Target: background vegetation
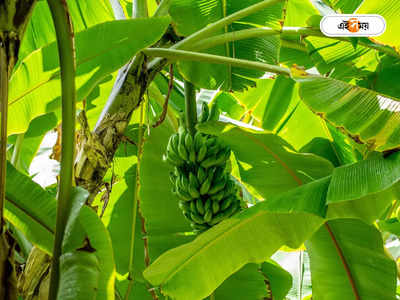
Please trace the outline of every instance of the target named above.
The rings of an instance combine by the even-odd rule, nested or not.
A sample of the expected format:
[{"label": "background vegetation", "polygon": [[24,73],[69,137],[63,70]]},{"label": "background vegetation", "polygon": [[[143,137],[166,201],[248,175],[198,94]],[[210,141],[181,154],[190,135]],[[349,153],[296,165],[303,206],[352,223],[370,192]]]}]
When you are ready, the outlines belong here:
[{"label": "background vegetation", "polygon": [[[395,0],[223,0],[101,0],[28,0],[0,1],[0,99],[1,107],[0,195],[0,299],[170,299],[189,300],[206,299],[253,300],[257,299],[392,300],[398,297],[398,267],[400,225],[397,215],[400,197],[400,92],[398,83],[400,68],[399,2]],[[163,160],[169,139],[186,120],[190,132],[216,136],[221,144],[231,149],[228,165],[231,180],[239,187],[243,209],[202,233],[192,228],[180,209],[170,176],[173,166]],[[319,20],[326,14],[351,12],[381,14],[387,21],[386,33],[376,38],[327,38],[319,31]],[[205,104],[214,113],[208,122],[195,122]],[[44,165],[43,157],[51,153],[52,165]]]}]

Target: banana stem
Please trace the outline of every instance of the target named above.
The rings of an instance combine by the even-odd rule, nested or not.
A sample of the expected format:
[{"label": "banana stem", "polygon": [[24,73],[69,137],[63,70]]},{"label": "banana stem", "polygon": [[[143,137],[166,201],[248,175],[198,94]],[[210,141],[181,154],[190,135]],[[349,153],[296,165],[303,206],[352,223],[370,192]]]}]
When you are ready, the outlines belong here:
[{"label": "banana stem", "polygon": [[[174,45],[169,49],[188,49],[192,47],[194,43],[202,39],[208,38],[217,31],[224,28],[229,25],[238,20],[244,18],[261,10],[276,4],[284,0],[265,0],[245,8],[227,16],[211,24],[192,34],[183,40]],[[158,58],[149,63],[148,68],[151,69],[156,65],[160,63],[161,59]]]},{"label": "banana stem", "polygon": [[193,84],[187,81],[184,82],[185,96],[185,100],[186,126],[189,132],[193,135],[195,134],[195,127],[197,123],[197,118],[196,97],[196,92],[195,88]]},{"label": "banana stem", "polygon": [[209,63],[231,65],[231,66],[249,69],[259,70],[261,71],[290,76],[291,72],[290,69],[274,65],[242,59],[233,58],[217,55],[208,54],[182,50],[176,50],[171,48],[167,49],[163,48],[150,48],[142,50],[145,55],[163,57],[169,59],[170,61],[183,60],[203,62]]},{"label": "banana stem", "polygon": [[60,63],[62,92],[62,126],[61,159],[60,181],[57,198],[57,212],[56,229],[54,245],[49,297],[49,299],[56,299],[59,285],[59,260],[62,253],[62,243],[71,208],[72,181],[73,175],[73,163],[75,143],[75,113],[76,109],[75,68],[75,54],[73,29],[70,18],[67,5],[66,0],[48,0],[49,5],[56,33]]}]

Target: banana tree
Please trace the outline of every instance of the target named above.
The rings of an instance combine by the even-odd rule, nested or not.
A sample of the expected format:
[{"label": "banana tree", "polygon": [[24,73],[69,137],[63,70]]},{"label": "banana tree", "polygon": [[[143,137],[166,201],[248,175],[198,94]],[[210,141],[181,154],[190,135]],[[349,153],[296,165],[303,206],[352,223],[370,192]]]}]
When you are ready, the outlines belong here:
[{"label": "banana tree", "polygon": [[[400,6],[395,0],[374,1],[226,0],[133,0],[50,0],[40,1],[0,1],[0,53],[1,147],[0,152],[1,290],[4,299],[183,299],[249,299],[397,299],[399,273],[396,262],[399,255],[400,132],[398,76],[400,57],[395,15]],[[381,14],[387,21],[386,33],[376,39],[326,37],[319,31],[319,22],[324,15],[334,13]],[[49,153],[58,168],[47,186],[35,174],[34,165],[42,162],[43,152]],[[299,270],[284,263],[297,254]]]}]

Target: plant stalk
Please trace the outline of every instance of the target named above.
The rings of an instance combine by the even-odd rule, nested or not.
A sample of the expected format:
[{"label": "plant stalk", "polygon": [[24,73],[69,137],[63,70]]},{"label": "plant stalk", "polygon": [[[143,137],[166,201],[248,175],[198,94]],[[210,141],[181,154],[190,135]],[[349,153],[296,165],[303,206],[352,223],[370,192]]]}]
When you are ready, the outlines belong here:
[{"label": "plant stalk", "polygon": [[0,101],[1,121],[0,142],[1,140],[0,149],[0,231],[2,234],[4,222],[3,216],[4,218],[5,188],[6,190],[6,167],[7,161],[6,157],[7,145],[7,123],[8,101],[8,62],[6,48],[5,44],[0,41]]},{"label": "plant stalk", "polygon": [[259,70],[266,72],[268,72],[290,76],[291,73],[289,69],[282,67],[263,63],[240,59],[231,58],[222,56],[215,55],[182,50],[159,48],[148,48],[141,51],[145,54],[149,56],[155,56],[162,57],[172,60],[170,61],[183,60],[196,61],[203,62],[219,64],[225,64],[237,67]]},{"label": "plant stalk", "polygon": [[197,123],[197,116],[196,97],[196,93],[195,86],[191,83],[185,80],[184,82],[185,98],[185,117],[186,127],[193,137],[196,131],[195,127]]},{"label": "plant stalk", "polygon": [[75,75],[76,68],[73,29],[68,10],[66,0],[48,0],[49,5],[56,33],[60,63],[61,75],[62,94],[61,98],[62,102],[62,131],[61,154],[61,164],[59,188],[57,198],[57,216],[55,238],[53,251],[51,277],[50,283],[49,300],[53,300],[57,298],[60,274],[59,273],[59,260],[62,253],[62,243],[67,222],[70,214],[71,206],[74,150],[75,146],[75,122],[76,100]]}]

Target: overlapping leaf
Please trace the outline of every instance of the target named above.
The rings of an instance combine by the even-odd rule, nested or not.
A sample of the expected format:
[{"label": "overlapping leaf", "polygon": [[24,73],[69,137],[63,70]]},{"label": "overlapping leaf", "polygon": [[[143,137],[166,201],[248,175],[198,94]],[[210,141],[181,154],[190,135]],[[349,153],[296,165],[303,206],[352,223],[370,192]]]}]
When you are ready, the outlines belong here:
[{"label": "overlapping leaf", "polygon": [[223,142],[230,146],[238,162],[239,166],[241,180],[259,194],[265,198],[275,195],[316,179],[329,175],[333,169],[332,164],[327,160],[312,154],[297,153],[290,144],[273,134],[262,132],[257,132],[238,127],[225,123],[211,122],[197,127],[202,131],[211,134],[218,135]]},{"label": "overlapping leaf", "polygon": [[192,242],[166,252],[153,263],[144,273],[145,277],[154,285],[161,285],[162,291],[167,295],[172,296],[176,299],[202,299],[207,296],[228,277],[246,264],[252,262],[263,262],[283,245],[287,245],[293,248],[297,248],[323,223],[324,207],[324,198],[321,192],[329,184],[329,180],[314,182],[288,193],[294,197],[277,198],[273,200],[260,203],[229,219],[212,228],[198,237]]},{"label": "overlapping leaf", "polygon": [[[113,21],[94,26],[76,35],[77,63],[77,94],[78,100],[84,99],[100,81],[123,65],[140,50],[156,42],[164,32],[169,22],[169,17],[132,20]],[[60,88],[59,69],[56,44],[54,43],[34,52],[25,59],[11,77],[9,101],[9,114],[15,117],[9,118],[9,134],[25,132],[30,121],[37,116],[56,110],[60,107]],[[142,33],[141,37],[137,33]]]},{"label": "overlapping leaf", "polygon": [[[156,285],[160,285],[165,293],[179,299],[191,298],[196,299],[207,296],[214,289],[228,276],[248,262],[255,262],[265,259],[283,245],[297,247],[309,237],[324,221],[326,210],[336,211],[336,215],[329,218],[355,217],[347,215],[348,209],[343,215],[333,204],[329,204],[329,190],[339,190],[348,184],[337,179],[337,175],[333,174],[320,180],[316,180],[273,198],[266,202],[259,203],[254,206],[209,230],[190,243],[171,250],[164,254],[145,271],[145,277]],[[363,214],[362,208],[369,205],[371,200],[368,196],[385,193],[390,183],[373,190],[369,189],[358,194],[361,199],[354,200],[352,193],[345,195],[338,195],[343,202],[352,203],[354,212],[360,211],[356,217],[370,222],[371,215]],[[364,163],[373,166],[387,160],[382,157],[375,157],[360,164],[356,163],[350,166],[351,174],[358,174],[359,170],[365,169]],[[382,183],[392,182],[392,186],[400,180],[400,175],[394,180],[392,176],[390,164],[384,164],[385,171],[381,170]],[[364,181],[374,183],[374,174],[361,176]],[[388,158],[399,166],[400,154],[395,154]],[[372,212],[376,217],[386,207],[380,207],[381,211]],[[235,253],[226,249],[226,245],[236,249]],[[212,278],[205,270],[214,270]],[[366,280],[374,280],[370,275]],[[191,286],[187,289],[183,282]],[[285,233],[279,234],[280,229]]]},{"label": "overlapping leaf", "polygon": [[300,84],[300,95],[303,101],[309,106],[311,110],[320,115],[337,128],[343,128],[355,141],[365,143],[368,147],[381,151],[396,148],[400,146],[400,103],[398,99],[388,97],[367,89],[354,86],[338,80],[314,76],[296,77],[296,79]]},{"label": "overlapping leaf", "polygon": [[[373,300],[377,299],[388,300],[395,299],[396,289],[396,263],[385,254],[383,244],[382,238],[379,232],[374,226],[366,224],[360,220],[344,219],[339,219],[328,222],[330,232],[323,226],[306,244],[307,248],[309,252],[312,276],[313,297],[329,300],[338,299],[356,299],[357,294],[360,299]],[[343,253],[343,259],[338,253],[338,248]],[[335,241],[332,240],[330,233],[334,235]],[[344,263],[349,267],[347,273]]]},{"label": "overlapping leaf", "polygon": [[357,14],[376,14],[380,15],[385,19],[386,23],[386,31],[382,35],[378,37],[374,37],[378,42],[395,47],[398,52],[398,48],[400,45],[400,39],[398,33],[398,29],[400,22],[397,14],[400,8],[400,2],[393,0],[384,0],[380,1],[370,0],[364,0],[362,4],[358,10],[357,9]]},{"label": "overlapping leaf", "polygon": [[56,200],[47,192],[34,182],[27,176],[19,172],[10,164],[7,164],[7,170],[6,193],[5,214],[6,219],[22,232],[33,244],[50,254],[52,251],[56,220]]},{"label": "overlapping leaf", "polygon": [[[244,2],[240,1],[232,1],[210,0],[203,1],[185,0],[174,0],[169,11],[174,21],[177,32],[183,35],[189,35],[205,27],[209,24],[240,10],[262,1],[258,0],[253,0]],[[254,86],[254,82],[247,77],[256,78],[263,76],[263,72],[227,66],[215,65],[191,62],[180,62],[179,67],[184,77],[203,88],[214,89],[221,87],[226,90],[242,90],[249,86]],[[205,52],[218,55],[264,62],[271,64],[278,64],[280,42],[278,37],[274,36],[270,37],[254,38],[246,40],[238,41],[215,47]],[[278,3],[244,18],[215,33],[218,34],[239,30],[253,28],[259,26],[266,26],[274,28],[280,28],[283,17],[283,0]]]},{"label": "overlapping leaf", "polygon": [[[38,1],[35,7],[22,42],[18,58],[23,59],[33,51],[42,47],[56,40],[53,23],[49,22],[51,16],[47,1]],[[114,19],[112,10],[109,1],[88,0],[83,2],[78,0],[67,0],[67,3],[75,32],[79,32],[99,23],[110,21]]]}]

